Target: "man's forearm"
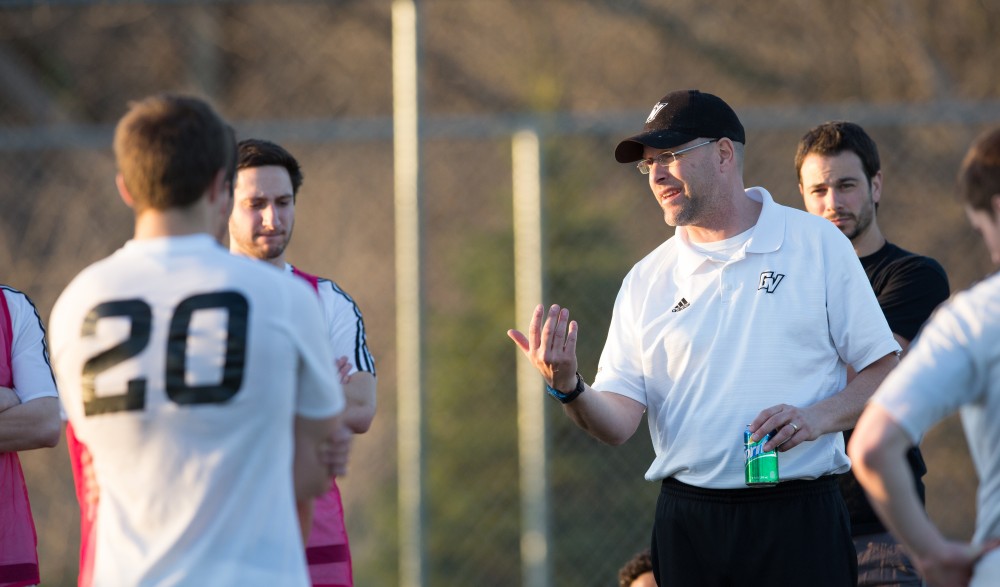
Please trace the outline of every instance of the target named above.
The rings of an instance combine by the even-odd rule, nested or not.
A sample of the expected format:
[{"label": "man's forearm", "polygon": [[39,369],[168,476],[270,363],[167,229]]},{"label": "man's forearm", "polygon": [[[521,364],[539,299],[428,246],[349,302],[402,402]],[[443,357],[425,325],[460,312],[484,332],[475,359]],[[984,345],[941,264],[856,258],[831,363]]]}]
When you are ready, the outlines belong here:
[{"label": "man's forearm", "polygon": [[19,398],[16,393],[16,391],[10,388],[0,386],[0,412],[4,411],[21,403]]},{"label": "man's forearm", "polygon": [[349,429],[356,434],[365,433],[370,427],[376,412],[376,379],[373,373],[360,371],[352,374],[349,381],[343,384],[346,403],[343,419]]},{"label": "man's forearm", "polygon": [[878,405],[874,404],[867,409],[859,421],[848,448],[855,476],[864,488],[875,511],[890,530],[915,556],[921,557],[940,549],[946,541],[927,516],[913,483],[912,473],[906,459],[906,453],[912,444],[902,428]]},{"label": "man's forearm", "polygon": [[820,433],[831,433],[850,429],[854,427],[867,402],[881,383],[889,373],[898,363],[897,355],[893,353],[883,357],[866,367],[854,377],[842,391],[808,408],[820,416],[818,421],[822,422]]},{"label": "man's forearm", "polygon": [[297,416],[295,420],[295,448],[293,466],[293,475],[296,499],[301,501],[316,498],[329,491],[332,481],[332,474],[322,460],[321,455],[323,445],[328,440],[339,423],[335,417],[321,419],[314,419]]},{"label": "man's forearm", "polygon": [[35,399],[0,412],[0,452],[12,452],[57,446],[61,432],[58,399],[53,397],[44,397]]},{"label": "man's forearm", "polygon": [[587,386],[584,392],[570,403],[564,405],[565,412],[579,427],[598,440],[610,445],[617,446],[628,440],[635,433],[646,407],[626,396],[610,392],[599,392]]}]

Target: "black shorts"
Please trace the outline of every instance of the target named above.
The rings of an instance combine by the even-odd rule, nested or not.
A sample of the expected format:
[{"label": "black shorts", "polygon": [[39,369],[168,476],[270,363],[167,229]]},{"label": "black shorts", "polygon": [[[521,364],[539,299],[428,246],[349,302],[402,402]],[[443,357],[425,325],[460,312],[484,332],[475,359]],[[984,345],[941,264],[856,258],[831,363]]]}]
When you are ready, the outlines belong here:
[{"label": "black shorts", "polygon": [[734,587],[760,582],[772,585],[820,587],[854,587],[857,583],[857,557],[851,536],[849,516],[834,475],[815,480],[782,482],[777,487],[718,490],[697,488],[669,479],[664,481],[657,503],[651,550],[654,572],[659,585],[669,587],[681,586]]}]

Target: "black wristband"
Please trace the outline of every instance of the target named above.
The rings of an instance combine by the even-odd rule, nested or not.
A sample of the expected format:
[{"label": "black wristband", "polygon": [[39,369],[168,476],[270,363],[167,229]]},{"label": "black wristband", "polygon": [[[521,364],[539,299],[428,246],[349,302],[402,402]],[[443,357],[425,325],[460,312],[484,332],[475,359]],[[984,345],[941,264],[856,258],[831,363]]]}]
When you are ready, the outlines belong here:
[{"label": "black wristband", "polygon": [[585,384],[581,375],[577,372],[577,381],[575,389],[572,392],[564,393],[552,387],[546,383],[546,389],[547,393],[562,403],[567,404],[576,399],[585,389]]}]

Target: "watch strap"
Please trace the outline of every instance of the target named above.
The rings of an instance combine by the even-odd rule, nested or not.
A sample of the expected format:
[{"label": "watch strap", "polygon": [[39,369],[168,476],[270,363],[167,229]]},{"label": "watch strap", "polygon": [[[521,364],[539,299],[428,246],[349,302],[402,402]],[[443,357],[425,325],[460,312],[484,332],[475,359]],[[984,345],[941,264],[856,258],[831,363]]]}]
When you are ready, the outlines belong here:
[{"label": "watch strap", "polygon": [[575,389],[571,392],[565,393],[558,390],[546,383],[546,392],[553,397],[562,403],[567,404],[575,400],[586,388],[582,376],[577,372],[577,381]]}]

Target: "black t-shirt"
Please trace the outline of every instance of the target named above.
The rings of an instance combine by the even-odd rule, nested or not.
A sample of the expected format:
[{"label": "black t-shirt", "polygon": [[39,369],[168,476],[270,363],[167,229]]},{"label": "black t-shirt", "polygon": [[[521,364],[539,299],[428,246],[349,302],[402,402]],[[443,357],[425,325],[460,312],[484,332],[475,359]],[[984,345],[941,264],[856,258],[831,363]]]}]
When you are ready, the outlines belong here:
[{"label": "black t-shirt", "polygon": [[[939,263],[931,258],[914,254],[887,242],[879,251],[860,259],[892,332],[902,337],[912,341],[935,308],[949,297],[950,292],[946,273]],[[886,532],[851,471],[840,478],[840,487],[850,514],[853,536]],[[921,479],[926,472],[926,467],[918,447],[913,447],[907,454],[908,461],[913,472],[915,485],[923,502],[926,490]],[[849,441],[852,430],[844,431],[845,442]]]}]

